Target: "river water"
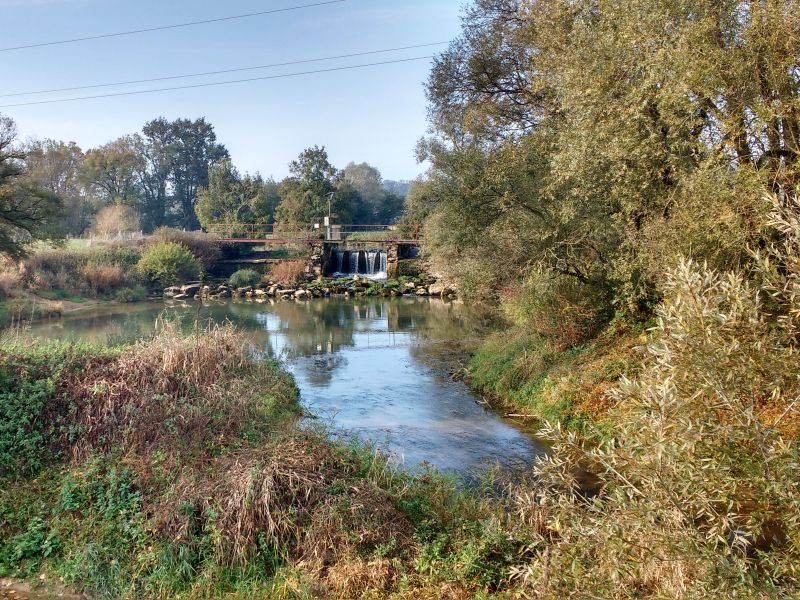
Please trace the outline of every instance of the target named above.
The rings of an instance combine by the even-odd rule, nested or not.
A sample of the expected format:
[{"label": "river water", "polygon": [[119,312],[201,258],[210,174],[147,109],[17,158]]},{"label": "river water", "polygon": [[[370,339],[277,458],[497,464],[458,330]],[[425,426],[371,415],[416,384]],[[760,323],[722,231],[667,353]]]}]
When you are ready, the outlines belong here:
[{"label": "river water", "polygon": [[452,379],[447,371],[463,353],[463,348],[487,333],[490,326],[483,318],[462,305],[424,298],[374,299],[347,300],[334,298],[304,302],[222,303],[208,305],[148,303],[101,308],[33,325],[30,334],[39,337],[109,343],[129,342],[152,334],[160,317],[178,319],[189,329],[198,321],[232,322],[268,355],[284,360],[297,380],[304,408],[338,435],[353,436],[377,446],[389,454],[396,465],[412,469],[426,464],[442,470],[466,475],[497,466],[510,470],[528,466],[545,450],[529,434],[478,404],[478,399],[464,383]]}]

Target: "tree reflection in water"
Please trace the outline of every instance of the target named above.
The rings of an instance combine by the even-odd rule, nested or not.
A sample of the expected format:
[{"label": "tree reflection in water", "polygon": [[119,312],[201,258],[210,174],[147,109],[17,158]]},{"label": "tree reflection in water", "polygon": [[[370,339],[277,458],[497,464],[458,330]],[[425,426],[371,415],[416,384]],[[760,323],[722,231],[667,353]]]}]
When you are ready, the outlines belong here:
[{"label": "tree reflection in water", "polygon": [[464,344],[484,336],[491,324],[484,315],[460,304],[425,298],[374,299],[331,299],[302,302],[291,301],[218,303],[206,305],[153,303],[100,310],[33,326],[30,334],[63,339],[130,341],[152,334],[159,318],[176,319],[189,330],[209,322],[231,322],[247,333],[255,346],[269,356],[284,359],[297,379],[305,409],[328,421],[334,431],[343,431],[387,448],[401,464],[414,465],[427,461],[438,467],[461,472],[500,464],[507,467],[528,464],[543,449],[524,433],[480,407],[464,384],[447,377],[446,370],[463,357]]}]

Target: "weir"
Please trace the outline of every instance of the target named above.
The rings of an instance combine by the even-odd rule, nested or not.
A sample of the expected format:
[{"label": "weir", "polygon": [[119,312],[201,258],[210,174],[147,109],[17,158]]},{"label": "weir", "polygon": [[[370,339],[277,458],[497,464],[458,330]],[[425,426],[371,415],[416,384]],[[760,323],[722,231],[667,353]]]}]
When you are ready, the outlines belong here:
[{"label": "weir", "polygon": [[331,249],[331,260],[332,276],[339,277],[352,277],[356,275],[375,280],[382,280],[387,279],[388,269],[388,251],[379,249],[371,250],[357,250]]}]

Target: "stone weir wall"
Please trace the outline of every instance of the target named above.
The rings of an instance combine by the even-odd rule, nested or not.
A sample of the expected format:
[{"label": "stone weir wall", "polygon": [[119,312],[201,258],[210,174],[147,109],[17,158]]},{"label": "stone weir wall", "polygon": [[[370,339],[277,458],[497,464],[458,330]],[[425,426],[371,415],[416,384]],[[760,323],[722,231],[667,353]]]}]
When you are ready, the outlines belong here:
[{"label": "stone weir wall", "polygon": [[345,241],[341,242],[322,242],[321,256],[317,247],[312,249],[308,272],[315,275],[330,275],[335,269],[335,251],[345,250],[350,251],[385,250],[387,254],[387,279],[395,279],[402,275],[400,267],[402,261],[414,260],[418,256],[419,250],[415,244],[402,243],[390,241],[375,243],[356,241]]}]

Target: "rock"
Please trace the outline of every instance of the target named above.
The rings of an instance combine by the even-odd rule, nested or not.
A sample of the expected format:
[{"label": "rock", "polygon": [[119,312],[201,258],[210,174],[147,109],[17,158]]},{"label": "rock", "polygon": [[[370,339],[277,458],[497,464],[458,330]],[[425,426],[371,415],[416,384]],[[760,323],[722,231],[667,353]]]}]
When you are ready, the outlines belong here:
[{"label": "rock", "polygon": [[252,286],[247,286],[243,287],[237,288],[237,292],[243,295],[253,291],[251,290],[253,290]]},{"label": "rock", "polygon": [[277,290],[275,295],[282,296],[293,296],[297,290],[295,289],[285,289],[281,290]]},{"label": "rock", "polygon": [[226,289],[219,292],[218,297],[226,299],[231,298],[232,295],[230,291]]},{"label": "rock", "polygon": [[174,300],[183,300],[190,299],[190,296],[187,294],[178,294],[173,297]]},{"label": "rock", "polygon": [[439,283],[435,283],[430,285],[428,289],[430,295],[435,296],[440,296],[444,294],[447,289],[445,285]]},{"label": "rock", "polygon": [[294,297],[299,300],[303,300],[308,298],[310,295],[308,291],[302,289],[295,292]]},{"label": "rock", "polygon": [[189,297],[193,297],[199,293],[201,289],[200,284],[188,284],[180,287],[181,294],[187,295]]},{"label": "rock", "polygon": [[414,292],[417,286],[415,282],[411,281],[404,283],[400,289],[404,292]]},{"label": "rock", "polygon": [[265,290],[261,289],[257,289],[254,291],[254,295],[258,298],[262,298],[266,297],[267,294]]},{"label": "rock", "polygon": [[278,286],[273,284],[269,287],[267,291],[267,295],[273,297],[277,295],[278,290]]},{"label": "rock", "polygon": [[428,290],[426,287],[422,286],[417,288],[415,292],[417,296],[428,296],[429,294]]}]

